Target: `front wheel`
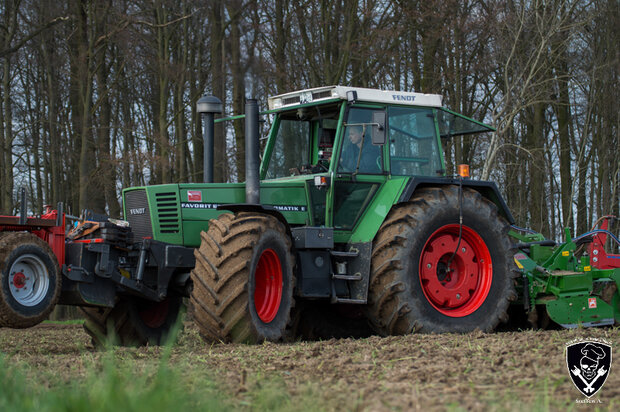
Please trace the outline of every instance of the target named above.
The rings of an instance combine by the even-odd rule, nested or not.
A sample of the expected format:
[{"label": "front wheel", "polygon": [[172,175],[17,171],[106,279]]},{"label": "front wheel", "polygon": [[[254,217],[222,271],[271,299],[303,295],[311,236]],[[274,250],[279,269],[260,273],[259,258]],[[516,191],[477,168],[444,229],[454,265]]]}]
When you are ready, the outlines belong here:
[{"label": "front wheel", "polygon": [[241,212],[235,215],[224,214],[210,221],[208,232],[201,232],[202,242],[200,248],[195,251],[196,265],[191,274],[193,285],[191,297],[194,319],[202,336],[209,341],[254,343],[287,339],[292,333],[293,290],[295,282],[293,271],[294,259],[291,249],[291,241],[283,224],[275,217],[264,214]]},{"label": "front wheel", "polygon": [[46,319],[59,299],[61,288],[61,279],[58,262],[50,246],[45,242],[33,234],[24,232],[11,232],[2,234],[0,238],[0,326],[16,328],[25,328],[33,326]]},{"label": "front wheel", "polygon": [[[448,186],[444,188],[427,188],[417,192],[411,201],[394,208],[380,229],[374,241],[371,268],[368,315],[370,322],[378,332],[385,335],[410,333],[414,331],[429,332],[468,332],[478,329],[486,332],[494,330],[498,323],[508,319],[507,310],[511,301],[516,298],[514,279],[517,275],[512,263],[513,249],[507,234],[509,227],[507,222],[498,215],[496,207],[477,192],[466,188],[462,189],[462,204],[458,186]],[[459,225],[459,210],[462,206],[463,225]]]},{"label": "front wheel", "polygon": [[184,309],[182,298],[177,295],[170,295],[160,302],[154,302],[130,296],[122,296],[113,308],[99,307],[82,307],[81,309],[85,316],[84,330],[91,336],[93,345],[97,348],[102,348],[108,345],[132,346],[153,345],[160,345],[165,343],[170,337],[172,331]]}]

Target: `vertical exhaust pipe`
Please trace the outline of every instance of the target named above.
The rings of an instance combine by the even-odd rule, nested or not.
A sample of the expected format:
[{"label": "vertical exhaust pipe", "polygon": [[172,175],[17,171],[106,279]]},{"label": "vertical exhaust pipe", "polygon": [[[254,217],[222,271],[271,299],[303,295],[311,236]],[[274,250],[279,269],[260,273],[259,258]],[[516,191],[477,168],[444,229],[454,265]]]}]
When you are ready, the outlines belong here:
[{"label": "vertical exhaust pipe", "polygon": [[260,191],[259,168],[259,118],[257,99],[247,99],[245,109],[245,159],[246,181],[246,203],[251,204],[260,204]]},{"label": "vertical exhaust pipe", "polygon": [[204,96],[197,101],[197,112],[201,114],[203,125],[203,181],[206,183],[213,183],[214,148],[214,115],[222,113],[222,103],[220,99],[214,96]]}]

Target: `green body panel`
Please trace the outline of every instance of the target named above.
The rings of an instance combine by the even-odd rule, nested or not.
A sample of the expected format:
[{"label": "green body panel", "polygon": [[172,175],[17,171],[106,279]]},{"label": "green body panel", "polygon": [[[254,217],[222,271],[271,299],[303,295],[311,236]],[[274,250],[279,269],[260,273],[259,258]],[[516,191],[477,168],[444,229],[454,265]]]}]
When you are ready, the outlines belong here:
[{"label": "green body panel", "polygon": [[395,178],[391,180],[387,180],[378,191],[369,205],[364,211],[362,216],[355,227],[352,232],[346,231],[335,231],[334,237],[336,242],[341,243],[354,243],[369,242],[373,240],[377,232],[388,214],[400,196],[410,178]]}]

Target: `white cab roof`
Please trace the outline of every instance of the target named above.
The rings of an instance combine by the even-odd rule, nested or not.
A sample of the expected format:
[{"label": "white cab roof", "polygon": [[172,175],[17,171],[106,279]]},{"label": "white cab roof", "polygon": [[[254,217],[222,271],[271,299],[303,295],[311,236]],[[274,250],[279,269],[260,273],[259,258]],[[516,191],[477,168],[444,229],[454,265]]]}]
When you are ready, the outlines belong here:
[{"label": "white cab roof", "polygon": [[270,110],[296,106],[302,104],[337,98],[347,100],[349,94],[352,98],[356,94],[355,101],[399,104],[417,106],[442,107],[442,96],[435,94],[427,94],[411,92],[381,90],[355,87],[335,86],[320,87],[296,91],[275,96],[268,98],[268,104]]}]

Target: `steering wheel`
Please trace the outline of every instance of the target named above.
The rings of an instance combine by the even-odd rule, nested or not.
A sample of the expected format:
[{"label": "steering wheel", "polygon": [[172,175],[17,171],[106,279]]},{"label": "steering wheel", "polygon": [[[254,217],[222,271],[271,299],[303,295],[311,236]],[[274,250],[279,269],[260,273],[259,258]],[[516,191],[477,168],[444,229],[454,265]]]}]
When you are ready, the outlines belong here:
[{"label": "steering wheel", "polygon": [[328,172],[329,170],[329,160],[325,159],[319,159],[317,163],[317,165],[321,170],[317,171],[319,172],[323,171],[324,172]]}]

